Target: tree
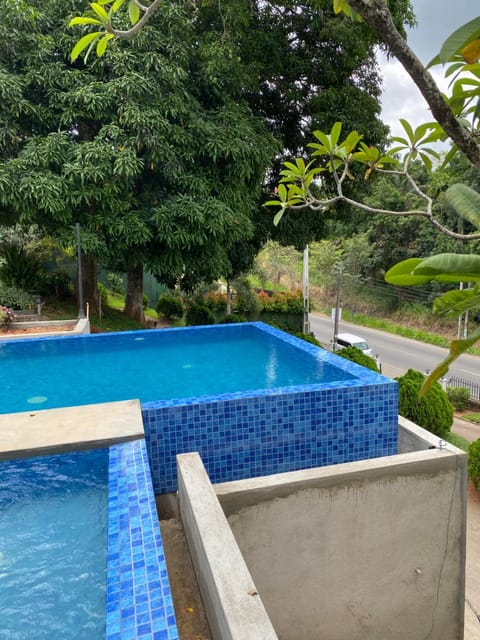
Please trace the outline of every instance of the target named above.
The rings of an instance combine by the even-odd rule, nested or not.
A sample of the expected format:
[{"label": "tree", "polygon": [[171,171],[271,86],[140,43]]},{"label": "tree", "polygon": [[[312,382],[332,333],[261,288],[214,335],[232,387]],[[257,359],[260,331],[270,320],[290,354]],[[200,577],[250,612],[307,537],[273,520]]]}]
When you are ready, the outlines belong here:
[{"label": "tree", "polygon": [[[164,4],[149,25],[131,41],[118,43],[110,50],[108,58],[95,59],[87,66],[79,60],[73,64],[67,59],[74,36],[64,36],[65,21],[79,2],[31,0],[32,20],[40,44],[33,49],[30,38],[32,23],[16,21],[25,14],[15,13],[13,0],[9,0],[12,10],[5,13],[11,22],[3,25],[5,33],[20,32],[16,45],[7,50],[2,65],[20,88],[30,121],[26,121],[19,148],[2,151],[0,170],[0,205],[4,211],[13,211],[21,222],[34,222],[71,243],[74,222],[81,221],[87,291],[85,297],[96,310],[96,261],[128,271],[126,309],[132,316],[143,317],[141,283],[143,264],[149,267],[159,279],[171,285],[180,279],[187,288],[204,277],[214,278],[230,270],[229,248],[253,236],[251,217],[260,200],[263,175],[277,145],[260,120],[251,114],[242,94],[245,69],[232,53],[230,44],[203,34],[190,5]],[[17,128],[23,123],[19,114]]]}]

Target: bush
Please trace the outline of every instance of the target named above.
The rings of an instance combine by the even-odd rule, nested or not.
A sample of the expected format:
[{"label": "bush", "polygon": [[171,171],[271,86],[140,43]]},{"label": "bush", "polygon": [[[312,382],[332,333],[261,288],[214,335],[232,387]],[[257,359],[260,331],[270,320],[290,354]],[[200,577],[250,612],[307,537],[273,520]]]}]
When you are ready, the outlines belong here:
[{"label": "bush", "polygon": [[315,345],[316,346],[323,348],[321,344],[313,335],[302,332],[292,332],[292,335],[305,341]]},{"label": "bush", "polygon": [[3,245],[1,249],[1,255],[3,262],[0,266],[0,278],[5,285],[12,287],[17,287],[24,290],[36,290],[41,270],[41,265],[36,256],[28,252],[25,247],[16,242],[8,242]]},{"label": "bush", "polygon": [[110,290],[114,293],[121,295],[125,293],[125,288],[123,279],[121,275],[117,273],[113,272],[109,272],[107,275],[107,279]]},{"label": "bush", "polygon": [[227,298],[226,294],[214,291],[210,291],[204,295],[202,301],[199,301],[199,304],[202,304],[212,310],[225,311],[227,307]]},{"label": "bush", "polygon": [[103,283],[99,282],[98,281],[97,286],[97,287],[99,294],[100,299],[102,303],[102,305],[107,305],[108,299],[108,293],[107,289]]},{"label": "bush", "polygon": [[144,292],[142,296],[142,300],[143,310],[145,311],[149,306],[149,299],[148,297]]},{"label": "bush", "polygon": [[349,360],[374,371],[378,373],[380,372],[375,359],[367,355],[362,351],[356,347],[347,347],[336,352],[336,355],[338,355]]},{"label": "bush", "polygon": [[210,309],[204,305],[198,304],[193,304],[187,309],[186,316],[186,325],[200,325],[215,324],[215,318],[213,314]]},{"label": "bush", "polygon": [[460,387],[456,388],[452,387],[447,387],[446,392],[449,400],[456,410],[462,411],[468,407],[470,403],[470,390],[465,387]]},{"label": "bush", "polygon": [[473,484],[477,491],[480,491],[480,439],[478,439],[470,444],[468,452],[468,474]]},{"label": "bush", "polygon": [[34,307],[34,297],[30,294],[22,290],[15,287],[10,287],[0,283],[0,304],[11,308],[15,310],[22,309],[29,309]]},{"label": "bush", "polygon": [[248,322],[248,319],[244,316],[240,314],[232,314],[225,316],[225,317],[221,322],[221,324],[237,323]]},{"label": "bush", "polygon": [[403,376],[395,379],[399,382],[399,414],[440,437],[444,437],[449,433],[454,417],[453,407],[444,391],[439,383],[435,383],[428,393],[419,399],[419,392],[425,379],[421,372],[410,369]]},{"label": "bush", "polygon": [[73,289],[70,277],[68,273],[64,271],[57,271],[53,272],[42,272],[39,276],[39,281],[37,284],[38,293],[45,297],[54,297],[59,300],[64,300],[70,298],[73,294]]},{"label": "bush", "polygon": [[16,320],[16,315],[12,309],[8,307],[0,305],[0,326],[8,328],[11,323]]},{"label": "bush", "polygon": [[271,297],[266,296],[261,293],[258,296],[262,303],[264,311],[290,313],[303,313],[304,307],[303,295],[302,291],[297,291],[295,292],[277,292]]},{"label": "bush", "polygon": [[179,296],[175,296],[170,294],[162,294],[159,299],[156,308],[157,314],[164,317],[168,319],[177,318],[182,318],[184,311],[184,306],[182,300]]},{"label": "bush", "polygon": [[235,310],[242,314],[251,314],[255,315],[260,313],[262,306],[261,302],[255,292],[251,287],[247,279],[235,282],[236,295],[234,301]]}]

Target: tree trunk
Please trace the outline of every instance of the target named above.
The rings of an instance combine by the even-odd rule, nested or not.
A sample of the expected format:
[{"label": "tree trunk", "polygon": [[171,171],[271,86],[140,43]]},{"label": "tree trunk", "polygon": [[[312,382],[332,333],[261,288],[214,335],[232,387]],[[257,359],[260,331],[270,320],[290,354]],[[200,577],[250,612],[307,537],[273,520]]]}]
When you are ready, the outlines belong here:
[{"label": "tree trunk", "polygon": [[85,303],[88,303],[90,313],[98,315],[99,309],[99,295],[97,281],[97,264],[95,258],[84,254],[82,254],[83,296]]},{"label": "tree trunk", "polygon": [[136,263],[128,262],[127,269],[127,286],[124,313],[129,317],[143,323],[144,321],[143,296],[143,265],[140,263]]}]

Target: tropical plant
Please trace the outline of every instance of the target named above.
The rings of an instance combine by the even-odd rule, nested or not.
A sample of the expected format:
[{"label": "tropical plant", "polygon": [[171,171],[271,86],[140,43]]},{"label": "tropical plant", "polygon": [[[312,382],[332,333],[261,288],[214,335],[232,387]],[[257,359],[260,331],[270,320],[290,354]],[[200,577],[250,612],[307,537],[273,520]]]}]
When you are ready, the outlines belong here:
[{"label": "tropical plant", "polygon": [[156,308],[157,314],[164,317],[168,319],[177,318],[182,318],[184,311],[184,307],[183,302],[180,296],[173,295],[167,293],[160,295]]},{"label": "tropical plant", "polygon": [[16,287],[23,290],[36,291],[41,269],[41,265],[39,260],[22,245],[15,242],[9,242],[4,244],[0,249],[0,255],[2,259],[0,266],[0,280],[6,285],[12,287]]},{"label": "tropical plant", "polygon": [[193,303],[188,308],[186,312],[185,319],[187,325],[204,325],[215,324],[215,318],[211,310],[206,306],[201,304]]},{"label": "tropical plant", "polygon": [[425,377],[421,372],[410,369],[402,376],[397,378],[399,393],[399,414],[440,437],[445,437],[450,430],[454,416],[453,408],[446,393],[438,382],[433,383],[424,397],[419,398],[419,393],[425,381]]},{"label": "tropical plant", "polygon": [[470,402],[470,390],[465,387],[447,387],[446,392],[449,400],[456,410],[463,411],[469,406]]},{"label": "tropical plant", "polygon": [[8,328],[11,323],[16,320],[16,314],[11,308],[1,305],[0,308],[0,326],[5,327],[3,328]]},{"label": "tropical plant", "polygon": [[335,354],[374,371],[378,373],[380,372],[379,368],[374,358],[365,354],[361,350],[356,347],[347,347],[340,350]]},{"label": "tropical plant", "polygon": [[34,306],[34,297],[30,294],[22,290],[15,287],[9,287],[1,283],[0,284],[0,304],[7,307],[13,308],[14,310],[29,309]]},{"label": "tropical plant", "polygon": [[473,484],[477,491],[480,491],[480,439],[478,439],[470,444],[468,452],[468,474]]}]

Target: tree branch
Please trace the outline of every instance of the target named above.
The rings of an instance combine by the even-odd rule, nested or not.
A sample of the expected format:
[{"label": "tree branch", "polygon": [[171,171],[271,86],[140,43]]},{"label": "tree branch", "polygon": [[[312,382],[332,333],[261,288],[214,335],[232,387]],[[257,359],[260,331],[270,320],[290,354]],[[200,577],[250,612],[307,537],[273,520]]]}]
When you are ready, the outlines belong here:
[{"label": "tree branch", "polygon": [[361,15],[365,22],[375,29],[392,54],[397,58],[417,86],[430,108],[434,117],[458,147],[480,171],[480,148],[473,137],[459,124],[450,108],[444,99],[434,80],[397,30],[384,0],[376,0],[372,3],[368,0],[348,0],[350,6]]},{"label": "tree branch", "polygon": [[144,13],[138,22],[130,28],[126,30],[119,30],[114,28],[111,22],[106,26],[106,30],[110,33],[119,38],[128,38],[132,36],[142,29],[152,16],[160,5],[163,0],[153,0],[151,4],[147,7],[143,7],[139,2],[135,2]]}]

